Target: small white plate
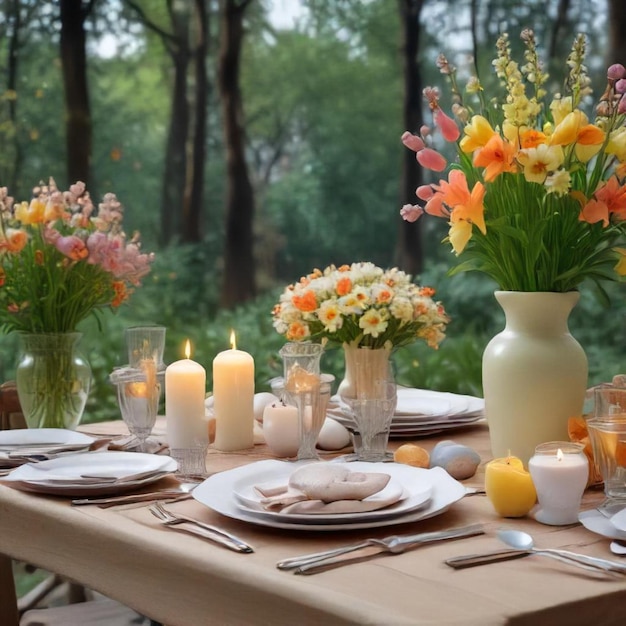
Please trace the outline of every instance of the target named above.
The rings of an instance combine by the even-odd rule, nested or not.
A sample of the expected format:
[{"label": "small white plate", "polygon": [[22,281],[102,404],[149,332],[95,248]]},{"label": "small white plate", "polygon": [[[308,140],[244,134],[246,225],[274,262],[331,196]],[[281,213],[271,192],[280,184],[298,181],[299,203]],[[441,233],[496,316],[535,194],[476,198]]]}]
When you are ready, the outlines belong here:
[{"label": "small white plate", "polygon": [[610,539],[626,540],[626,531],[621,531],[614,526],[610,519],[606,517],[596,509],[591,509],[586,511],[580,512],[578,518],[585,528],[595,533]]},{"label": "small white plate", "polygon": [[[96,494],[111,494],[129,490],[155,481],[163,477],[163,472],[174,472],[177,468],[177,462],[170,457],[141,453],[118,451],[99,451],[68,455],[35,464],[25,464],[12,471],[8,476],[1,477],[0,481],[21,490],[54,495],[77,496]],[[156,474],[139,480],[129,480],[114,485],[109,482],[95,483],[81,483],[81,475],[103,476],[113,478],[122,478],[153,470]],[[76,478],[76,482],[72,482],[72,478]],[[67,483],[61,482],[67,478]],[[48,482],[47,475],[51,477]]]},{"label": "small white plate", "polygon": [[405,485],[429,483],[432,487],[431,498],[422,506],[417,509],[382,518],[353,520],[346,523],[316,523],[307,516],[308,523],[289,519],[275,519],[242,509],[233,494],[234,486],[244,481],[257,482],[260,474],[274,471],[289,474],[300,464],[274,460],[263,460],[216,474],[208,478],[193,491],[193,498],[204,505],[227,517],[267,527],[304,531],[316,531],[351,530],[382,527],[418,521],[429,518],[444,512],[465,495],[466,491],[464,486],[453,478],[444,470],[438,467],[428,470],[395,463],[375,464],[362,464],[377,467]]}]

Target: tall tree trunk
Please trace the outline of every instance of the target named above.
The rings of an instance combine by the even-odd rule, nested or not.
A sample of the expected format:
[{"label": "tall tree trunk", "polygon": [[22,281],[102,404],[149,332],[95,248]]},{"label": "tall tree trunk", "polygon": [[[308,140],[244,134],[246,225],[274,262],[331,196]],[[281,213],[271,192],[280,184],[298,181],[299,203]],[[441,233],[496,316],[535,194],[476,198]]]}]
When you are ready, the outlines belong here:
[{"label": "tall tree trunk", "polygon": [[[201,240],[203,207],[207,94],[209,89],[206,66],[206,57],[208,45],[208,23],[207,0],[180,1],[176,0],[165,0],[171,30],[167,31],[149,17],[142,3],[126,0],[129,6],[137,13],[144,25],[159,36],[172,61],[173,71],[172,101],[167,135],[165,161],[162,185],[160,220],[161,224],[160,235],[161,244],[166,245],[177,238],[186,243],[195,243]],[[192,31],[196,38],[195,50],[192,51]],[[190,81],[192,62],[194,70],[193,79]]]},{"label": "tall tree trunk", "polygon": [[6,18],[6,26],[10,29],[7,35],[8,42],[7,57],[7,73],[6,90],[8,109],[8,128],[2,131],[4,148],[1,162],[2,166],[0,172],[2,182],[15,192],[17,192],[16,185],[22,158],[19,142],[17,138],[17,101],[18,95],[17,91],[19,50],[21,29],[22,25],[20,4],[19,0],[10,0],[5,10]]},{"label": "tall tree trunk", "polygon": [[222,107],[225,141],[227,172],[225,208],[226,212],[226,235],[224,255],[224,272],[220,303],[222,307],[229,308],[256,296],[255,269],[253,247],[254,196],[245,158],[243,116],[241,93],[239,81],[241,52],[243,40],[243,17],[250,0],[223,0],[221,14],[221,40],[219,60],[218,80]]},{"label": "tall tree trunk", "polygon": [[566,25],[567,14],[572,0],[559,0],[557,15],[552,27],[552,31],[548,56],[549,60],[554,60],[558,51],[559,34],[562,32]]},{"label": "tall tree trunk", "polygon": [[[422,83],[419,62],[420,34],[420,15],[425,0],[398,0],[401,18],[402,38],[402,55],[404,83],[403,121],[406,129],[416,133],[423,124],[422,107]],[[420,274],[423,266],[423,250],[421,238],[421,220],[412,223],[406,222],[398,217],[399,229],[396,250],[396,264],[402,269],[413,275]],[[415,190],[422,182],[422,172],[412,152],[404,148],[401,181],[401,204],[416,202]]]},{"label": "tall tree trunk", "polygon": [[620,63],[626,65],[626,3],[622,0],[608,0],[608,13],[609,35],[607,58],[608,64]]},{"label": "tall tree trunk", "polygon": [[165,245],[177,237],[183,238],[183,232],[185,200],[184,196],[187,178],[187,158],[186,149],[189,130],[188,75],[190,61],[189,40],[190,17],[188,7],[184,4],[167,1],[173,35],[169,39],[163,32],[161,35],[172,60],[174,75],[172,90],[172,99],[166,147],[161,206],[161,243]]},{"label": "tall tree trunk", "polygon": [[195,0],[194,5],[195,16],[196,38],[194,53],[194,85],[193,122],[190,126],[190,156],[187,167],[187,173],[183,204],[182,241],[187,242],[200,242],[202,238],[203,199],[204,193],[204,171],[206,156],[206,148],[207,107],[209,86],[206,63],[208,47],[208,14],[205,0]]},{"label": "tall tree trunk", "polygon": [[67,176],[70,182],[81,180],[88,185],[90,181],[90,166],[92,150],[92,128],[87,78],[86,37],[84,23],[92,7],[93,0],[86,3],[81,0],[60,0],[60,17],[61,21],[60,48],[65,97],[66,121]]}]

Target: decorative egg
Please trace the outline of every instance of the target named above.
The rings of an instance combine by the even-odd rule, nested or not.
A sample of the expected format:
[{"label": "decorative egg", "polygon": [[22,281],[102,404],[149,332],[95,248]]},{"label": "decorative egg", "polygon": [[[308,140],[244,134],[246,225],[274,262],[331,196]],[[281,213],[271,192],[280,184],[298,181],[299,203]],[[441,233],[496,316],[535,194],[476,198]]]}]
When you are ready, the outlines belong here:
[{"label": "decorative egg", "polygon": [[477,452],[465,445],[459,444],[450,440],[446,440],[438,443],[431,452],[430,459],[430,468],[438,466],[444,468],[454,479],[461,480],[472,477],[476,472],[481,460]]},{"label": "decorative egg", "polygon": [[339,450],[351,444],[350,434],[346,428],[334,419],[327,417],[323,424],[318,437],[317,445],[320,449],[327,450]]},{"label": "decorative egg", "polygon": [[254,395],[253,408],[255,421],[263,422],[263,415],[265,407],[270,404],[280,402],[279,398],[273,394],[268,392],[259,392]]}]

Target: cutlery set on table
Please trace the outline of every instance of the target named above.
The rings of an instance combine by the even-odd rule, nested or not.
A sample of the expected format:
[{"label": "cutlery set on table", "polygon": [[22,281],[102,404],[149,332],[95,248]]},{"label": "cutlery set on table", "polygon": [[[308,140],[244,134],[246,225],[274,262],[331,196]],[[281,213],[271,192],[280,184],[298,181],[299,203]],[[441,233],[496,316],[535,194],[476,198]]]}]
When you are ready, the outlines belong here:
[{"label": "cutlery set on table", "polygon": [[[150,511],[164,526],[195,535],[238,553],[253,553],[254,549],[248,542],[220,527],[180,514],[161,505],[158,500],[176,501],[190,498],[226,517],[263,527],[309,532],[326,532],[371,529],[417,522],[441,514],[468,494],[468,490],[441,468],[423,469],[396,463],[351,463],[263,460],[218,473],[198,483],[184,483],[146,491],[141,489],[176,471],[176,461],[167,456],[142,453],[104,450],[93,451],[99,440],[80,433],[59,429],[0,432],[0,464],[9,473],[0,477],[1,482],[21,490],[50,495],[73,497],[72,505],[97,505],[101,507],[147,502]],[[337,548],[279,560],[276,568],[298,574],[310,575],[380,556],[400,554],[431,543],[486,534],[481,524],[476,524],[439,531],[371,538]],[[525,532],[508,529],[498,531],[497,536],[509,548],[448,558],[445,563],[455,570],[535,555],[554,559],[597,575],[622,576],[626,573],[626,564],[568,551],[535,547],[532,537]],[[579,521],[590,530],[618,541],[626,539],[626,512],[618,513],[615,526],[600,510],[582,512]],[[616,544],[615,553],[626,550]]]}]

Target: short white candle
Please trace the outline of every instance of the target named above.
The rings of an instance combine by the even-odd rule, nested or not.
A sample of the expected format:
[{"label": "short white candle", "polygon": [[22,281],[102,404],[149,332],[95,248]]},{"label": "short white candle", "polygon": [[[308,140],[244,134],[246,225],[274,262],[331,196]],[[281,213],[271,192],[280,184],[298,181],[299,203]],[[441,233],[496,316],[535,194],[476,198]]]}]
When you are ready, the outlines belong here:
[{"label": "short white candle", "polygon": [[175,449],[190,448],[209,436],[205,415],[206,371],[200,364],[190,359],[190,346],[187,340],[186,349],[186,358],[172,363],[166,368],[165,377],[165,406],[167,437],[170,448]]},{"label": "short white candle", "polygon": [[292,457],[297,455],[300,443],[298,411],[296,407],[277,402],[266,406],[263,413],[263,432],[266,443],[270,449],[276,456],[283,457]]},{"label": "short white candle", "polygon": [[564,525],[577,522],[581,498],[587,483],[589,467],[582,445],[568,442],[550,442],[536,446],[535,455],[529,460],[528,467],[536,489],[540,507],[535,516],[538,521],[551,525]]},{"label": "short white candle", "polygon": [[234,332],[230,334],[232,349],[221,352],[216,356],[213,362],[213,385],[214,409],[216,424],[214,447],[220,450],[227,451],[251,448],[254,444],[253,434],[254,414],[254,361],[251,355],[235,348]]}]

